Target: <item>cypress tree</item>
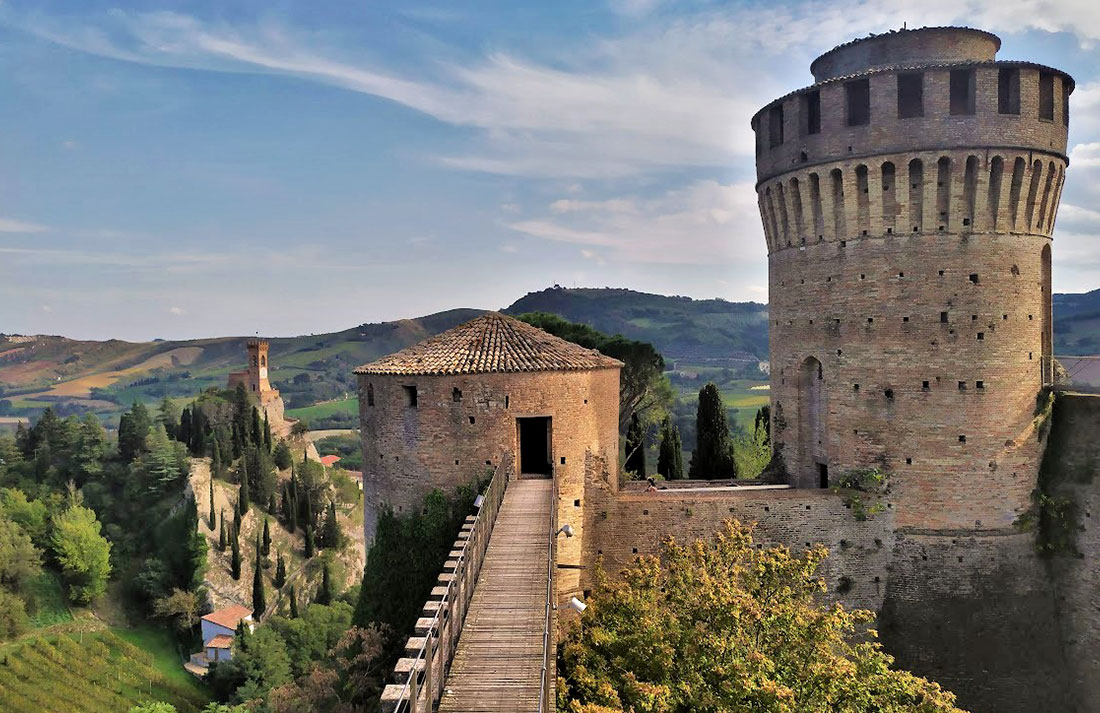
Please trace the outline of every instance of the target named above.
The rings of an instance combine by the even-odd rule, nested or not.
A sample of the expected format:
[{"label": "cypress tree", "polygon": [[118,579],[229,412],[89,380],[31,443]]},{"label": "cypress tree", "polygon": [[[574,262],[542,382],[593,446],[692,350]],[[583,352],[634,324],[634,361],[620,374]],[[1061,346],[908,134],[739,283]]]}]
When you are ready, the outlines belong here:
[{"label": "cypress tree", "polygon": [[269,521],[265,516],[262,534],[262,544],[261,553],[265,558],[269,556],[271,540],[269,528]]},{"label": "cypress tree", "polygon": [[276,572],[274,580],[274,584],[277,588],[281,588],[285,584],[286,576],[285,562],[280,550],[277,555],[277,563]]},{"label": "cypress tree", "polygon": [[241,572],[241,557],[239,543],[239,533],[235,533],[231,543],[231,575],[234,580],[239,580]]},{"label": "cypress tree", "polygon": [[316,603],[324,605],[330,605],[333,599],[333,594],[329,563],[326,559],[323,566],[322,581],[321,586],[315,599]]},{"label": "cypress tree", "polygon": [[732,479],[737,477],[736,464],[733,457],[725,407],[716,385],[712,382],[705,385],[700,391],[697,412],[697,444],[690,463],[689,474],[691,478],[710,479]]},{"label": "cypress tree", "polygon": [[277,515],[278,511],[276,495],[272,491],[267,507],[268,512],[273,515]]},{"label": "cypress tree", "polygon": [[242,514],[247,513],[250,507],[249,486],[249,476],[246,464],[247,459],[242,459],[239,472],[240,487],[239,492],[239,503]]},{"label": "cypress tree", "polygon": [[213,475],[211,475],[209,486],[209,497],[210,501],[209,512],[209,516],[210,526],[212,530],[215,528],[217,520],[216,518],[215,501],[215,495],[213,481]]},{"label": "cypress tree", "polygon": [[258,448],[263,447],[263,432],[258,409],[253,405],[251,424],[250,428],[251,444]]},{"label": "cypress tree", "polygon": [[240,507],[240,503],[239,499],[235,502],[234,511],[234,532],[239,534],[241,525],[242,517],[242,513]]},{"label": "cypress tree", "polygon": [[295,619],[299,617],[295,586],[291,585],[289,592],[289,604],[290,618]]},{"label": "cypress tree", "polygon": [[312,528],[307,524],[305,528],[305,550],[304,554],[307,559],[311,558],[314,554],[314,540]]},{"label": "cypress tree", "polygon": [[265,410],[263,425],[263,447],[270,453],[272,450],[273,444],[269,418]]},{"label": "cypress tree", "polygon": [[254,571],[252,595],[253,609],[258,619],[266,609],[266,601],[261,567],[260,538],[257,536],[256,547],[256,554]]},{"label": "cypress tree", "polygon": [[180,416],[180,420],[175,439],[184,444],[190,449],[192,441],[191,422],[191,409],[188,407],[184,407],[181,412]]},{"label": "cypress tree", "polygon": [[231,437],[232,445],[232,453],[233,459],[239,458],[243,451],[243,445],[239,427],[235,421],[232,425]]},{"label": "cypress tree", "polygon": [[633,475],[635,479],[642,479],[646,477],[644,431],[637,413],[631,415],[631,421],[626,436],[626,449],[625,470]]},{"label": "cypress tree", "polygon": [[321,544],[325,547],[338,548],[342,544],[343,538],[343,534],[338,521],[334,502],[330,500],[326,519],[321,534]]},{"label": "cypress tree", "polygon": [[219,532],[219,551],[225,552],[226,543],[226,528],[225,524],[224,513],[222,515],[221,524]]},{"label": "cypress tree", "polygon": [[221,450],[218,442],[215,438],[213,445],[211,463],[211,469],[212,477],[221,477],[223,466],[221,456]]},{"label": "cypress tree", "polygon": [[657,472],[668,480],[678,480],[684,477],[683,469],[682,444],[679,432],[672,422],[670,417],[666,416],[662,422],[660,432],[661,436],[658,455]]}]

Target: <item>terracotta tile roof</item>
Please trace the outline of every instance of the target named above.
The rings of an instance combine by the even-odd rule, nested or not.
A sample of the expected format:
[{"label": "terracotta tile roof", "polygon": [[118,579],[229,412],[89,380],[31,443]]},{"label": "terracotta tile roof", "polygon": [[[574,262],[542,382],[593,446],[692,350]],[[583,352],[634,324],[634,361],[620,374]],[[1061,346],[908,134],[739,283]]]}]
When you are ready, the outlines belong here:
[{"label": "terracotta tile roof", "polygon": [[322,456],[320,460],[323,465],[327,466],[331,466],[342,459],[340,456],[334,454],[330,455]]},{"label": "terracotta tile roof", "polygon": [[519,320],[497,313],[488,313],[459,326],[400,351],[355,369],[358,374],[417,375],[436,375],[502,372],[571,371],[623,366],[622,362],[555,336]]},{"label": "terracotta tile roof", "polygon": [[202,619],[230,629],[236,629],[240,621],[246,617],[252,615],[252,610],[239,605],[235,605],[214,611],[202,617]]},{"label": "terracotta tile roof", "polygon": [[205,648],[210,648],[227,649],[231,648],[234,637],[229,635],[220,634],[213,637],[205,643]]}]

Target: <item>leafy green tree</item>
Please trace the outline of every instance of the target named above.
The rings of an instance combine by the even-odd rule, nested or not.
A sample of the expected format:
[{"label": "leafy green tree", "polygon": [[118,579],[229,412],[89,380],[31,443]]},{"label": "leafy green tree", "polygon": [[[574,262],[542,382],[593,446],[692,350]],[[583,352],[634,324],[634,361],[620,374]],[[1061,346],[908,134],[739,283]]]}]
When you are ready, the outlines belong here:
[{"label": "leafy green tree", "polygon": [[718,388],[713,382],[709,382],[700,390],[697,413],[697,442],[689,467],[690,477],[694,479],[732,479],[737,477],[736,463],[733,456],[725,406]]},{"label": "leafy green tree", "polygon": [[764,439],[765,444],[770,446],[770,405],[763,405],[757,411],[754,418],[754,430],[758,431],[763,430],[765,438]]},{"label": "leafy green tree", "polygon": [[171,594],[156,600],[154,607],[154,612],[156,616],[167,619],[173,622],[179,632],[188,632],[198,623],[202,604],[198,592],[178,588],[174,588]]},{"label": "leafy green tree", "polygon": [[285,440],[279,440],[274,450],[274,462],[276,467],[281,470],[284,470],[291,467],[292,461],[292,454],[289,446]]},{"label": "leafy green tree", "polygon": [[44,501],[28,499],[27,495],[21,490],[13,488],[0,489],[0,509],[6,517],[19,525],[37,547],[42,548],[49,547],[49,511]]},{"label": "leafy green tree", "polygon": [[627,432],[625,449],[626,453],[624,469],[636,479],[644,479],[646,475],[645,448],[645,433],[637,413],[631,416],[630,425]]},{"label": "leafy green tree", "polygon": [[53,553],[61,568],[63,578],[67,585],[70,599],[79,604],[90,603],[104,593],[111,570],[110,557],[111,543],[100,534],[101,525],[93,511],[76,504],[54,518],[51,539]]},{"label": "leafy green tree", "polygon": [[140,402],[135,401],[129,410],[121,415],[118,434],[118,447],[120,455],[125,462],[131,462],[146,450],[145,444],[152,425],[149,413],[145,406]]},{"label": "leafy green tree", "polygon": [[14,638],[26,632],[30,627],[30,622],[26,612],[25,602],[22,597],[13,592],[0,588],[0,641]]},{"label": "leafy green tree", "polygon": [[760,419],[758,412],[753,433],[749,434],[740,434],[733,439],[733,452],[739,476],[746,478],[757,478],[768,465],[771,459],[767,422]]},{"label": "leafy green tree", "polygon": [[614,581],[597,571],[596,587],[579,622],[569,629],[559,653],[558,710],[573,713],[644,711],[656,713],[716,713],[724,711],[868,713],[960,713],[951,694],[930,681],[892,668],[893,660],[874,637],[863,634],[875,614],[820,602],[826,586],[817,571],[828,552],[819,545],[796,557],[785,547],[756,548],[752,528],[731,521],[710,540],[681,545],[668,541],[661,559],[644,556]]},{"label": "leafy green tree", "polygon": [[32,542],[30,537],[21,526],[11,519],[0,508],[0,588],[5,588],[15,592],[23,592],[31,581],[41,573],[41,554]]},{"label": "leafy green tree", "polygon": [[334,594],[333,589],[333,585],[331,579],[330,566],[329,561],[325,558],[322,571],[322,581],[315,600],[317,604],[328,605],[332,603]]},{"label": "leafy green tree", "polygon": [[239,541],[239,534],[235,534],[231,541],[231,575],[234,580],[239,580],[241,573],[241,555]]},{"label": "leafy green tree", "polygon": [[657,472],[668,480],[678,480],[684,478],[683,461],[683,449],[679,431],[667,415],[662,422],[660,430],[660,441],[657,468]]},{"label": "leafy green tree", "polygon": [[178,439],[180,428],[181,414],[180,410],[168,396],[164,396],[159,404],[156,422],[163,426],[170,438]]},{"label": "leafy green tree", "polygon": [[270,552],[271,539],[268,520],[265,516],[263,525],[262,536],[261,553],[264,558],[268,557]]},{"label": "leafy green tree", "polygon": [[321,543],[323,547],[338,549],[343,546],[345,538],[338,520],[337,513],[334,502],[330,500],[325,521],[321,533]]},{"label": "leafy green tree", "polygon": [[289,683],[292,679],[290,662],[285,641],[273,627],[260,626],[253,632],[243,630],[237,634],[233,659],[215,666],[208,678],[217,697],[223,699],[230,698],[235,702],[244,702],[264,697],[271,688]]},{"label": "leafy green tree", "polygon": [[262,557],[261,552],[261,545],[260,538],[257,536],[256,545],[256,554],[254,566],[254,571],[252,595],[253,609],[258,620],[266,609],[266,601],[261,562]]},{"label": "leafy green tree", "polygon": [[285,562],[281,552],[277,552],[277,562],[276,573],[274,579],[274,586],[281,589],[286,581],[286,571]]},{"label": "leafy green tree", "polygon": [[172,705],[166,702],[146,702],[131,707],[128,713],[177,713],[177,709]]}]

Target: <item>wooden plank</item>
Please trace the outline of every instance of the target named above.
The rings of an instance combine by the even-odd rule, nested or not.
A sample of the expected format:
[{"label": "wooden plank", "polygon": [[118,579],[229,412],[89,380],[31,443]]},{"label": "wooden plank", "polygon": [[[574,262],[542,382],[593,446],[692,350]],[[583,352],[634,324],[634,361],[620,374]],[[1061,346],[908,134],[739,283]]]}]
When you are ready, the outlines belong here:
[{"label": "wooden plank", "polygon": [[536,711],[542,693],[541,682],[547,577],[548,540],[551,515],[552,483],[548,480],[524,479],[510,483],[496,521],[459,641],[457,652],[444,685],[444,693],[438,709],[440,713],[519,713]]}]

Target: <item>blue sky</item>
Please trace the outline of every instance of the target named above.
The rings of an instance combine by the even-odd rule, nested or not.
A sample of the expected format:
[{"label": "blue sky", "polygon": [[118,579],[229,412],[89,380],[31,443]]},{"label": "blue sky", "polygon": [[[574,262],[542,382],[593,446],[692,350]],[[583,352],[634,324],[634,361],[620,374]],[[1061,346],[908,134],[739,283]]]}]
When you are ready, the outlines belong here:
[{"label": "blue sky", "polygon": [[1100,5],[1092,2],[933,0],[922,2],[679,2],[648,0],[525,2],[239,2],[220,0],[118,2],[0,0],[0,333],[60,333],[79,338],[174,338],[253,333],[280,335],[321,332],[460,306],[497,308],[546,285],[617,286],[697,297],[766,301],[766,255],[754,196],[750,116],[770,99],[811,82],[807,64],[818,54],[846,40],[903,25],[966,24],[997,32],[1004,41],[999,57],[1048,63],[1074,74],[1069,175],[1055,237],[1055,291],[1083,291],[1100,286]]}]

